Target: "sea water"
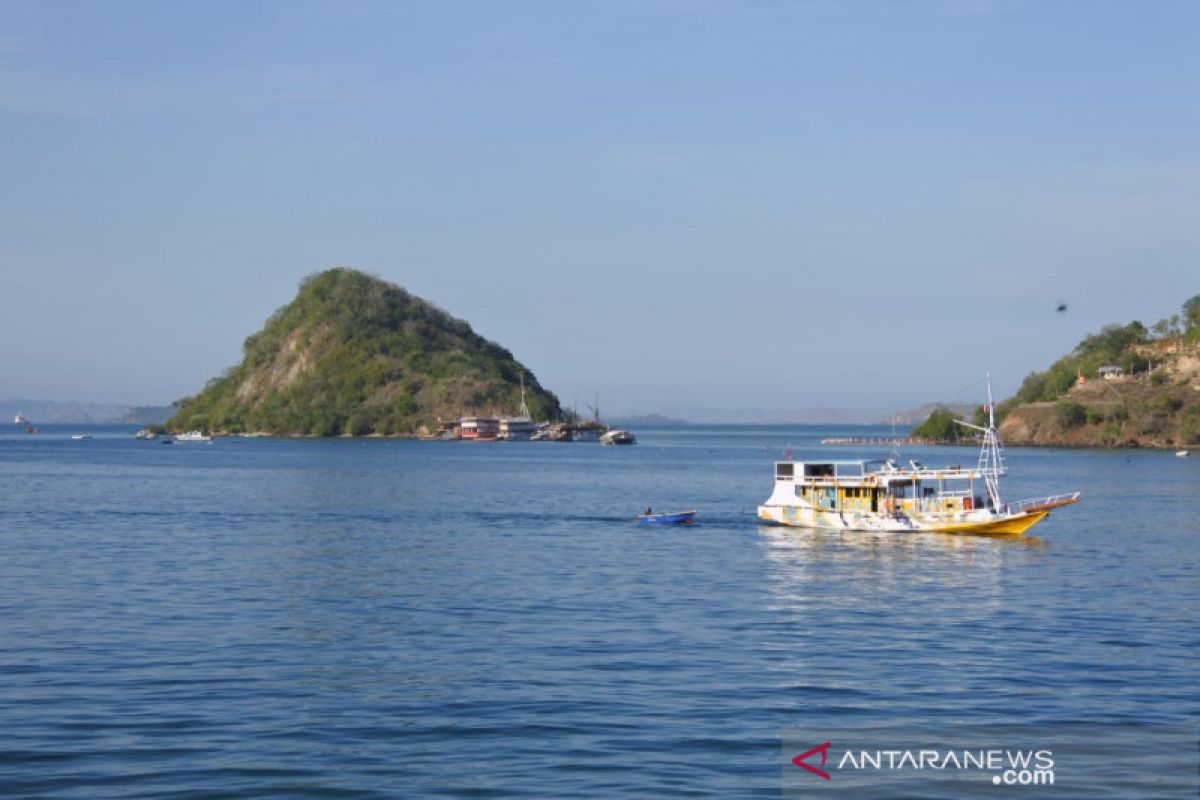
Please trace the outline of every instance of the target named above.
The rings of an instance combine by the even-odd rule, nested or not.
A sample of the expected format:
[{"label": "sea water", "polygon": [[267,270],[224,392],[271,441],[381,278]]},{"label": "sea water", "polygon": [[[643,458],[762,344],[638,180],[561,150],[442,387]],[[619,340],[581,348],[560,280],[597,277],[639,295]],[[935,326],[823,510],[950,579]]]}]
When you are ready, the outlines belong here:
[{"label": "sea water", "polygon": [[[49,426],[30,436],[13,426],[0,442],[0,796],[121,797],[779,797],[783,731],[877,724],[1193,725],[1200,707],[1197,681],[1200,595],[1200,461],[1162,452],[1009,449],[1009,499],[1080,490],[1081,503],[1056,511],[1025,539],[800,531],[758,525],[754,507],[769,495],[775,459],[878,457],[881,448],[821,446],[825,435],[886,435],[886,429],[713,426],[637,428],[638,446],[349,440],[218,439],[211,445],[134,440],[131,429]],[[648,505],[659,511],[698,509],[695,526],[648,528],[633,521]],[[906,448],[903,455],[931,465],[975,463],[969,448]]]}]

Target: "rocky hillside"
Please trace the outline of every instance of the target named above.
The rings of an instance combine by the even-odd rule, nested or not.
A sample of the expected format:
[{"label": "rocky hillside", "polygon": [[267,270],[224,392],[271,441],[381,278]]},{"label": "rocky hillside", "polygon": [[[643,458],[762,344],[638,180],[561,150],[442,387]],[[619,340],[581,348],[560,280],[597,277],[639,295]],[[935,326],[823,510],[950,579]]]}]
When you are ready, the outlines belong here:
[{"label": "rocky hillside", "polygon": [[262,330],[245,340],[243,362],[208,383],[198,395],[180,401],[167,427],[177,431],[195,429],[221,433],[262,432],[283,435],[325,435],[412,434],[426,430],[438,420],[466,414],[515,414],[520,402],[520,380],[524,379],[529,407],[535,419],[556,419],[561,413],[559,401],[506,349],[477,335],[468,324],[396,286],[354,270],[339,268],[315,274],[303,281],[296,299],[273,314]]},{"label": "rocky hillside", "polygon": [[1078,371],[1074,381],[1054,399],[1023,403],[1007,408],[999,431],[1005,442],[1012,445],[1134,447],[1180,447],[1200,444],[1200,343],[1193,337],[1178,335],[1155,340],[1132,343],[1124,351],[1126,361],[1142,369],[1109,379],[1100,378],[1098,370]]}]

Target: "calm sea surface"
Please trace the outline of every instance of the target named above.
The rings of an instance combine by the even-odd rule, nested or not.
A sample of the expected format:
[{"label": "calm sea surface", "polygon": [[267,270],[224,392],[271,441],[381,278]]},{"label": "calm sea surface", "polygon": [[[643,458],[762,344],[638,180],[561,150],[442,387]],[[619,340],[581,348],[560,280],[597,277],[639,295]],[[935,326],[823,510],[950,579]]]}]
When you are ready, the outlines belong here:
[{"label": "calm sea surface", "polygon": [[[758,526],[753,509],[771,490],[771,464],[790,445],[796,456],[876,457],[878,449],[820,447],[819,438],[855,428],[741,427],[641,428],[637,447],[609,448],[585,444],[233,440],[170,447],[131,439],[132,428],[91,428],[92,440],[69,439],[84,428],[50,426],[34,437],[6,425],[0,445],[0,797],[778,797],[782,731],[873,724],[1194,724],[1200,713],[1200,460],[1163,453],[1009,449],[1009,499],[1081,489],[1082,503],[1056,512],[1028,540],[807,532]],[[644,506],[700,509],[695,527],[647,529],[630,521]],[[910,448],[903,454],[933,464],[974,463],[973,449]]]}]

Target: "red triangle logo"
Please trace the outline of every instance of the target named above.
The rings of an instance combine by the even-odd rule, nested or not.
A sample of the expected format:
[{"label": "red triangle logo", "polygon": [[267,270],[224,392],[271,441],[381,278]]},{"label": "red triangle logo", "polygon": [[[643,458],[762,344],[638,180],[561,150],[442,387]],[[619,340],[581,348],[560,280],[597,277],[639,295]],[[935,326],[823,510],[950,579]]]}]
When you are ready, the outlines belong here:
[{"label": "red triangle logo", "polygon": [[831,780],[831,775],[823,770],[806,763],[805,760],[819,752],[821,756],[821,767],[825,766],[828,748],[832,745],[828,740],[827,742],[811,749],[793,758],[792,763],[827,780]]}]

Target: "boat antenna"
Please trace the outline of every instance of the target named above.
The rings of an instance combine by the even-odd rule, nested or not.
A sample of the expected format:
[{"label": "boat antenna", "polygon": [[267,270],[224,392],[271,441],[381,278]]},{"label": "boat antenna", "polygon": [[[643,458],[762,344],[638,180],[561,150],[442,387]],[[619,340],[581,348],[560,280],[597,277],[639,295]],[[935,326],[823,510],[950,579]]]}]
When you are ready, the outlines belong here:
[{"label": "boat antenna", "polygon": [[990,373],[986,373],[986,377],[988,404],[987,403],[988,408],[989,428],[995,430],[994,404],[991,381],[990,380]]},{"label": "boat antenna", "polygon": [[892,434],[891,441],[892,448],[889,457],[894,462],[899,463],[900,459],[899,445],[899,441],[896,430],[897,418],[898,415],[894,412],[891,419]]}]

